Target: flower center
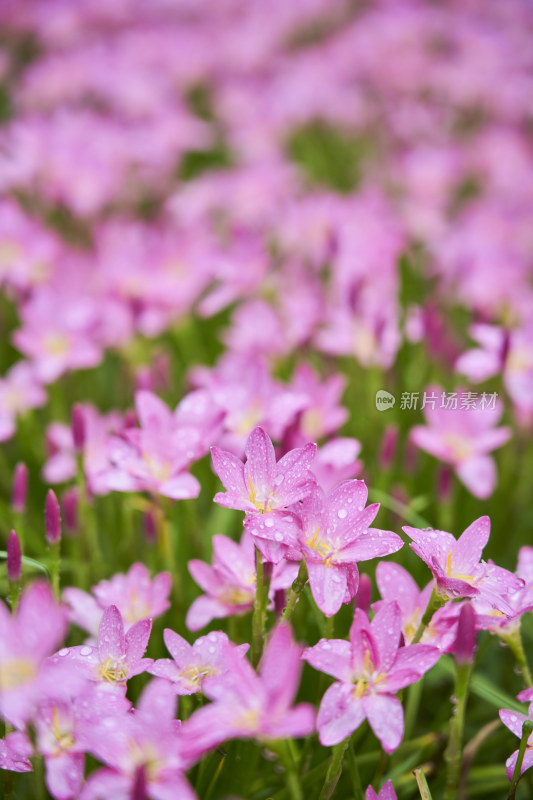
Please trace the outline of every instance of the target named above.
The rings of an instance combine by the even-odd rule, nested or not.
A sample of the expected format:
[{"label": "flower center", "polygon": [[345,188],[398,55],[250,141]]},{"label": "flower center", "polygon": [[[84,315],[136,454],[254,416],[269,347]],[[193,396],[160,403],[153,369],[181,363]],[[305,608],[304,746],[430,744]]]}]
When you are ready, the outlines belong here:
[{"label": "flower center", "polygon": [[106,661],[101,663],[99,669],[99,675],[100,679],[113,683],[122,681],[127,678],[127,666],[116,661],[109,657]]}]

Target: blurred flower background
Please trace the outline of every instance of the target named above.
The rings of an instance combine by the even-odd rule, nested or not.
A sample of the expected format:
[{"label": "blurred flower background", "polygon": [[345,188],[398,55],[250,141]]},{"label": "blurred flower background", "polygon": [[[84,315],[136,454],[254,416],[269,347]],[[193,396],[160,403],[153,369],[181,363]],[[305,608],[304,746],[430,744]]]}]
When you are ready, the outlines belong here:
[{"label": "blurred flower background", "polygon": [[[62,506],[61,581],[72,624],[69,658],[77,659],[81,627],[101,675],[119,675],[115,651],[96,652],[104,618],[123,650],[135,650],[133,674],[145,651],[127,631],[161,614],[188,650],[153,674],[172,674],[184,663],[181,687],[199,683],[189,633],[216,621],[236,674],[251,677],[239,646],[250,640],[249,619],[256,591],[255,543],[270,566],[270,608],[280,611],[304,553],[315,601],[344,637],[353,617],[358,567],[338,567],[342,588],[325,585],[323,558],[340,544],[314,534],[315,521],[347,514],[334,488],[343,480],[365,479],[383,539],[367,558],[394,553],[402,525],[461,532],[483,514],[493,521],[485,556],[514,571],[520,547],[533,545],[533,7],[527,0],[3,0],[0,8],[0,547],[5,552],[12,527],[22,543],[22,583],[50,571],[59,583],[59,550],[44,523],[45,497],[53,485]],[[366,783],[394,777],[399,798],[417,796],[411,768],[424,761],[438,764],[449,711],[449,675],[440,663],[425,678],[433,706],[420,708],[418,734],[432,736],[385,766],[366,741],[360,768]],[[188,777],[199,797],[212,800],[235,792],[256,800],[287,797],[281,776],[243,740],[232,751],[239,777],[196,765]],[[469,738],[518,694],[511,650],[492,647],[471,700]],[[508,785],[504,764],[514,738],[501,726],[476,756],[465,797],[501,798]],[[104,756],[94,729],[78,752],[90,752],[116,772],[110,783],[95,781],[82,797],[142,797],[144,778]],[[405,547],[388,579],[409,585],[411,618],[422,617],[410,575],[425,585],[429,570]],[[301,602],[294,615],[294,637],[310,646],[329,631]],[[53,797],[78,797],[84,768],[71,754],[61,781],[48,778]],[[181,774],[196,762],[190,746],[172,761],[179,797],[193,797]],[[166,688],[144,688],[136,719],[168,701]],[[155,619],[148,653],[157,665],[165,655],[162,619]],[[323,678],[305,666],[301,699],[314,703]],[[525,650],[533,640],[528,601],[522,595],[505,617],[523,613]],[[308,526],[296,532],[284,509],[302,500]],[[24,727],[42,680],[8,722]],[[298,660],[289,632],[280,627],[268,646],[285,648]],[[312,775],[315,740],[300,754],[303,774]],[[19,797],[36,797],[34,776],[21,774]],[[319,511],[301,491],[318,480],[322,489]],[[241,697],[248,734],[265,732]],[[375,594],[375,563],[365,563],[364,587]],[[248,445],[246,466],[239,471],[251,432],[275,445]],[[138,698],[147,681],[133,676],[130,700]],[[0,570],[0,593],[6,598],[13,582]],[[531,585],[524,549],[518,579]],[[228,711],[218,698],[205,720]],[[191,725],[191,740],[202,739],[201,721]],[[238,511],[263,513],[248,517],[244,536]],[[296,457],[313,472],[296,475]],[[41,708],[37,731],[53,713]],[[60,641],[58,616],[49,641]],[[402,634],[407,642],[414,632],[412,619]],[[442,636],[451,632],[442,609]],[[195,708],[184,697],[183,718]],[[31,764],[19,745],[20,764]]]}]

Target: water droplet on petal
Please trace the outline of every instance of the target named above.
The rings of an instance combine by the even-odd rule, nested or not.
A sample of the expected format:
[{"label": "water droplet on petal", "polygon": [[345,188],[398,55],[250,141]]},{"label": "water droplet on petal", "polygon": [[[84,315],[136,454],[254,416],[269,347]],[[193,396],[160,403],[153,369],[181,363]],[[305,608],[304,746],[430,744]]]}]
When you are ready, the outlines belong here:
[{"label": "water droplet on petal", "polygon": [[340,509],[337,514],[337,517],[338,515],[339,519],[343,519],[346,518],[347,514],[347,513],[346,509]]},{"label": "water droplet on petal", "polygon": [[271,518],[267,518],[264,523],[265,527],[271,528],[274,524],[273,520]]},{"label": "water droplet on petal", "polygon": [[65,656],[69,654],[69,648],[62,648],[58,653],[59,656]]},{"label": "water droplet on petal", "polygon": [[87,656],[91,654],[92,648],[87,646],[83,646],[80,651],[80,654],[83,656]]}]

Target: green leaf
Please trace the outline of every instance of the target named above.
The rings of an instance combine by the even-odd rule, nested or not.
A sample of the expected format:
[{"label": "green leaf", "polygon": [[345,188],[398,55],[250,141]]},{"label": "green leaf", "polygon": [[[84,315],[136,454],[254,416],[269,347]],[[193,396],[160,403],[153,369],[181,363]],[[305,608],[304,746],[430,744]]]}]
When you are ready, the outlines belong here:
[{"label": "green leaf", "polygon": [[[48,568],[43,563],[31,558],[26,556],[22,556],[22,565],[32,569],[37,570],[43,572],[50,579],[50,573]],[[2,550],[0,553],[0,558],[7,561],[7,551]]]}]

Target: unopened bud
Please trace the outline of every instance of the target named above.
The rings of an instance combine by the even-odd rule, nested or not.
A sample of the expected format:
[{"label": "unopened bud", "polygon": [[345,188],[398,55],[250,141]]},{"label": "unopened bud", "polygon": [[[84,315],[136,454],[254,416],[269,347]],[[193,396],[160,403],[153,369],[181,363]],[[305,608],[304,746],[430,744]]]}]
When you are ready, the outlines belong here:
[{"label": "unopened bud", "polygon": [[155,543],[157,536],[155,513],[150,507],[145,513],[143,518],[144,526],[144,530],[145,536],[147,543],[151,544]]},{"label": "unopened bud", "polygon": [[360,577],[358,591],[356,597],[356,607],[368,614],[371,601],[371,593],[372,589],[370,577],[365,574],[361,574]]},{"label": "unopened bud", "polygon": [[22,569],[21,550],[19,538],[16,532],[12,530],[8,537],[7,550],[7,569],[8,579],[10,583],[19,581],[21,577]]},{"label": "unopened bud", "polygon": [[382,438],[379,456],[379,465],[381,469],[388,469],[394,459],[398,437],[398,428],[394,425],[388,425],[385,431]]},{"label": "unopened bud", "polygon": [[85,410],[81,404],[74,404],[71,415],[71,425],[74,447],[76,451],[81,452],[85,446],[86,436],[86,429]]},{"label": "unopened bud", "polygon": [[79,500],[77,487],[72,487],[66,490],[65,490],[62,496],[62,506],[64,522],[66,531],[70,534],[75,534],[78,529],[78,504]]},{"label": "unopened bud", "polygon": [[26,503],[28,480],[28,471],[26,465],[22,462],[18,462],[14,471],[12,494],[12,510],[18,513],[23,513],[26,507]]},{"label": "unopened bud", "polygon": [[459,613],[455,646],[455,659],[458,664],[467,664],[473,662],[476,642],[476,614],[471,602],[466,602],[461,608]]},{"label": "unopened bud", "polygon": [[61,522],[60,509],[58,501],[54,491],[50,489],[47,494],[45,506],[45,527],[46,537],[49,544],[53,544],[59,541],[61,537]]}]

